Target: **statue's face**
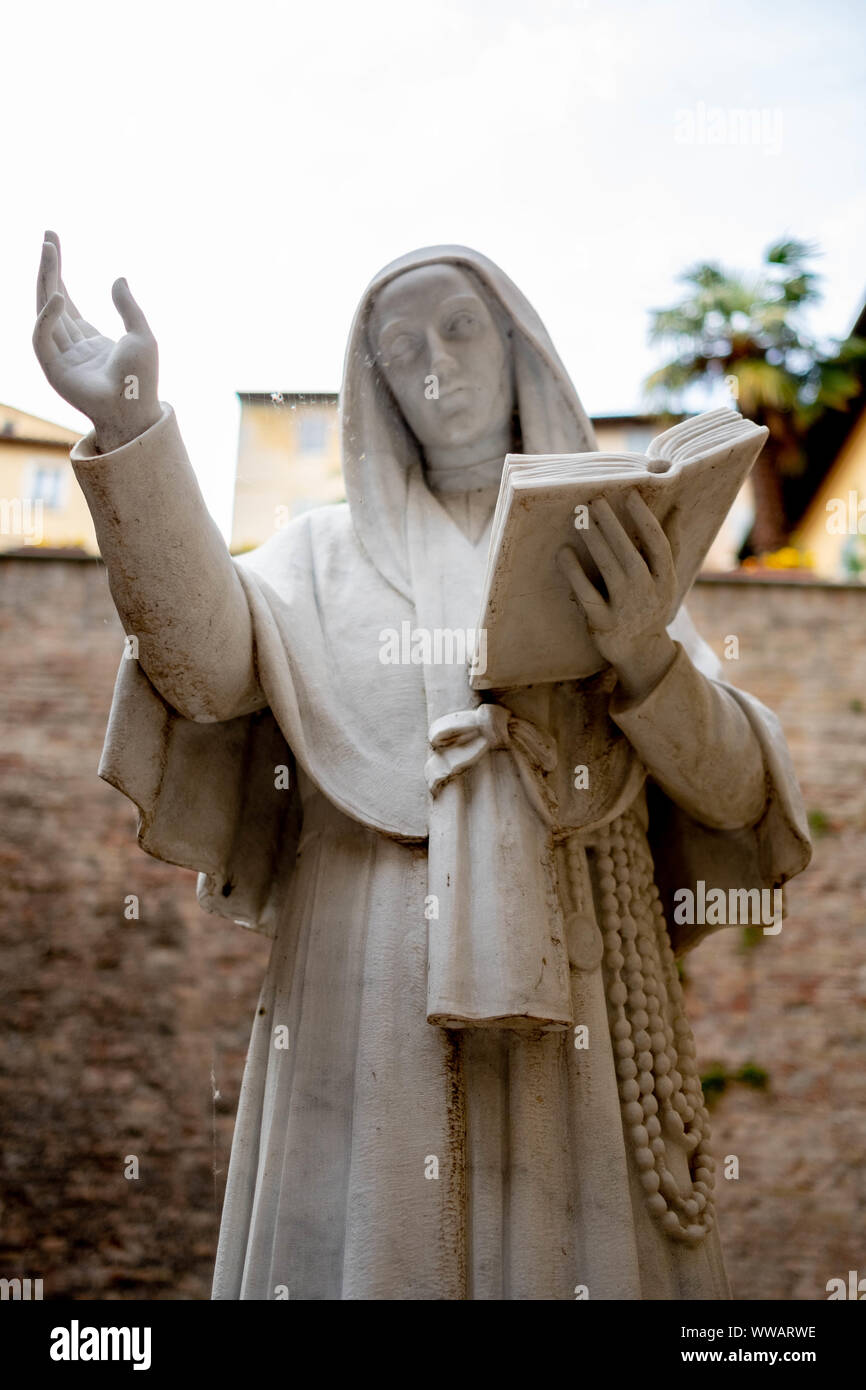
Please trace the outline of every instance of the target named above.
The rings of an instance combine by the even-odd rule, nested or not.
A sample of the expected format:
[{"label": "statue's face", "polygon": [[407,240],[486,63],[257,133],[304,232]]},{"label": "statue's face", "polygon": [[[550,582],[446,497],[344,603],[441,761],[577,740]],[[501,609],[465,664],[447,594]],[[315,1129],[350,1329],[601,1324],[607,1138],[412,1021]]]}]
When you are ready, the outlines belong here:
[{"label": "statue's face", "polygon": [[513,394],[510,344],[471,278],[457,267],[442,264],[415,268],[396,277],[378,294],[371,314],[370,341],[379,365],[407,421],[423,448],[438,448],[472,446],[511,425]]}]

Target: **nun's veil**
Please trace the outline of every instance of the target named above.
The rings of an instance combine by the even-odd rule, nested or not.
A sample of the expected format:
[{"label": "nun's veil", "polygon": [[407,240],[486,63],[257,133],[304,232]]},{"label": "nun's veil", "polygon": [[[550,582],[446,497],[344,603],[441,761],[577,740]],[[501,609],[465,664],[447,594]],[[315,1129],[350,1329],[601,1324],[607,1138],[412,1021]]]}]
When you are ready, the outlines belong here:
[{"label": "nun's veil", "polygon": [[[424,266],[439,264],[457,266],[474,281],[511,340],[521,451],[528,454],[589,452],[598,448],[591,422],[541,320],[523,294],[502,270],[480,252],[458,245],[445,245],[413,251],[387,264],[368,284],[352,322],[346,353],[341,398],[341,425],[344,478],[353,524],[360,543],[380,573],[402,596],[413,599],[406,536],[408,481],[412,467],[421,465],[418,443],[399,411],[371,350],[368,327],[375,298],[386,285],[402,273]],[[719,662],[695,629],[683,607],[671,628],[672,635],[683,644],[694,663],[708,676],[719,676]]]}]

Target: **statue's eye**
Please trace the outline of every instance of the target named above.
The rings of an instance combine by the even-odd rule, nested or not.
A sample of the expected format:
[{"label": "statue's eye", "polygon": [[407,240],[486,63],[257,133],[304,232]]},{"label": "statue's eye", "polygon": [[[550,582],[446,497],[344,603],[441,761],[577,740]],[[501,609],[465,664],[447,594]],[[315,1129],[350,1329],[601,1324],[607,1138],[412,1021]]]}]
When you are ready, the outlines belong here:
[{"label": "statue's eye", "polygon": [[388,344],[383,354],[385,361],[397,361],[407,359],[415,349],[415,341],[410,334],[399,334],[392,342]]},{"label": "statue's eye", "polygon": [[470,310],[461,310],[453,316],[448,325],[450,335],[457,338],[471,337],[479,328],[479,321],[476,315]]}]

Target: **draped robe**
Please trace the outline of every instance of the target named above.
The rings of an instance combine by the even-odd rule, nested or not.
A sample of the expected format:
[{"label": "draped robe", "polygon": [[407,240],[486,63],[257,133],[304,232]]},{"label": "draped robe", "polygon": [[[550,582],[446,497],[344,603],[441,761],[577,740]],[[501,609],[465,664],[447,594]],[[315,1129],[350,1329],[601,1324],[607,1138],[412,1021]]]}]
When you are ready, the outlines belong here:
[{"label": "draped robe", "polygon": [[[116,603],[127,632],[146,631],[141,663],[121,661],[100,773],[139,806],[141,847],[161,858],[198,869],[201,905],[272,937],[272,953],[256,1013],[237,1117],[214,1282],[214,1298],[574,1298],[724,1298],[728,1292],[716,1231],[692,1247],[670,1240],[650,1214],[621,1112],[595,904],[600,900],[593,834],[626,817],[633,843],[651,852],[674,948],[691,949],[708,928],[676,929],[669,910],[675,886],[777,887],[806,864],[810,850],[802,807],[778,721],[757,701],[719,679],[719,667],[682,612],[670,629],[678,640],[674,665],[642,701],[624,701],[608,668],[582,680],[474,696],[464,670],[382,663],[382,632],[404,624],[473,625],[486,537],[473,542],[426,486],[419,454],[370,355],[365,331],[373,294],[403,269],[445,260],[471,273],[510,325],[522,446],[527,453],[594,448],[590,424],[540,322],[508,278],[478,253],[450,246],[412,254],[382,270],[363,297],[349,339],[341,404],[347,504],[305,513],[251,554],[230,561],[205,510],[170,407],[146,434],[108,455],[95,456],[86,438],[72,456],[94,516]],[[431,1014],[427,971],[442,940],[430,906],[433,875],[463,906],[444,925],[454,959],[473,941],[471,997],[460,1001],[464,1026],[478,990],[507,996],[510,1027],[446,1026],[456,1020]],[[239,709],[204,715],[187,696],[212,656],[214,632],[231,641],[240,593],[251,632],[248,683],[257,693]],[[435,793],[429,772],[437,718],[460,740],[482,705],[499,730]],[[565,964],[551,997],[531,997],[522,930],[557,947]],[[183,605],[188,645],[175,661],[171,628]],[[532,741],[549,751],[544,768],[525,753]],[[572,1025],[588,1029],[589,1047],[573,1046]],[[588,787],[574,786],[574,764],[589,768]],[[687,1173],[685,1150],[670,1160]]]}]

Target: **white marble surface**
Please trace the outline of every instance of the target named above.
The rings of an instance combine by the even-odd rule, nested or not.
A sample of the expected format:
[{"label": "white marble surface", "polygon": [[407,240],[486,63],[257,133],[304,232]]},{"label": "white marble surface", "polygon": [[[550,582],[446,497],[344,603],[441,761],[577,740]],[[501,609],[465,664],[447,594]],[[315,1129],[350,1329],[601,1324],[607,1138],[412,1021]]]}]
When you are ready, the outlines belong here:
[{"label": "white marble surface", "polygon": [[274,937],[239,1108],[214,1287],[215,1298],[722,1298],[728,1290],[712,1214],[712,1160],[672,951],[694,947],[711,926],[680,928],[663,911],[669,884],[773,887],[803,868],[810,852],[801,803],[777,721],[761,704],[718,679],[712,656],[682,614],[668,633],[670,571],[663,549],[651,565],[601,516],[587,539],[608,594],[591,596],[584,573],[572,575],[577,598],[595,605],[595,630],[607,667],[595,678],[480,695],[470,689],[466,661],[382,662],[383,630],[460,631],[475,623],[496,481],[506,452],[578,452],[595,447],[589,422],[541,323],[513,283],[480,254],[454,246],[417,251],[379,272],[363,296],[349,338],[342,394],[346,504],[306,513],[256,551],[233,562],[204,506],[171,408],[158,403],[155,340],[123,281],[113,287],[126,332],[117,344],[97,334],[68,301],[53,238],[43,250],[35,347],[49,381],[95,425],[73,452],[124,628],[139,638],[139,662],[122,660],[100,773],[137,802],[144,849],[199,870],[202,904]]}]

